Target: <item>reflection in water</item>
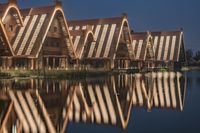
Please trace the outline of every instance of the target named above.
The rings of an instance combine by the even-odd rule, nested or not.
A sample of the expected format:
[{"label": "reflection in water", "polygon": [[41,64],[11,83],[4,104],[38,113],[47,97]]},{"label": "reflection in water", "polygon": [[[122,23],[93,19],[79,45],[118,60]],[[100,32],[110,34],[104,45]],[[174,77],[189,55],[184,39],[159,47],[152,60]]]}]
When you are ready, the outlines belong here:
[{"label": "reflection in water", "polygon": [[199,87],[200,85],[200,77],[197,77],[196,79],[196,83]]},{"label": "reflection in water", "polygon": [[179,72],[157,72],[159,73],[134,74],[113,76],[102,79],[82,81],[75,83],[65,80],[40,80],[36,79],[16,80],[1,80],[0,83],[0,132],[43,132],[41,133],[50,132],[64,132],[69,122],[76,123],[91,123],[118,126],[122,127],[124,130],[127,127],[133,107],[143,107],[150,111],[154,108],[162,109],[160,108],[183,110],[186,88],[186,80],[184,75]]}]

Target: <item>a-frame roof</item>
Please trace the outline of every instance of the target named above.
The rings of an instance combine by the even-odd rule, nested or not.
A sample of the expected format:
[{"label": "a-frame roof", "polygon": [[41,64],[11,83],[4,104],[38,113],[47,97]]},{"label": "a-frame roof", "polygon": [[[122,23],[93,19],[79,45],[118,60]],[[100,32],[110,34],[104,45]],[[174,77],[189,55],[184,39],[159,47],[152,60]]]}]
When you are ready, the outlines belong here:
[{"label": "a-frame roof", "polygon": [[10,11],[15,11],[15,13],[13,14],[15,18],[17,23],[19,23],[22,27],[23,23],[23,22],[21,14],[17,5],[15,2],[10,2],[8,3],[0,3],[0,37],[1,35],[0,44],[0,50],[1,56],[13,56],[14,54],[11,44],[11,41],[10,43],[9,38],[6,32],[5,25],[4,27],[5,21],[5,20]]},{"label": "a-frame roof", "polygon": [[[128,16],[122,16],[120,17],[107,18],[97,19],[81,20],[77,20],[69,21],[69,29],[73,30],[77,30],[84,29],[87,25],[91,26],[93,31],[96,42],[93,42],[85,51],[87,54],[85,58],[94,59],[115,59],[116,55],[116,51],[117,51],[121,35],[122,33],[123,35],[123,27],[126,26],[129,28],[127,17]],[[130,41],[129,43],[131,43],[131,35],[129,37],[129,34],[127,40]],[[130,50],[130,54],[134,54],[131,52]],[[128,33],[130,33],[129,31],[128,29]]]},{"label": "a-frame roof", "polygon": [[[57,4],[53,6],[40,7],[27,9],[23,9],[21,10],[24,20],[24,26],[20,28],[20,29],[13,42],[13,50],[16,56],[19,57],[28,57],[37,58],[39,55],[43,45],[44,41],[46,40],[47,34],[54,19],[56,17],[58,18],[61,24],[62,31],[63,37],[65,41],[66,49],[70,49],[69,51],[71,52],[70,55],[72,58],[76,58],[75,51],[74,53],[72,42],[70,38],[69,37],[69,33],[67,24],[63,9],[62,8],[61,4]],[[66,53],[66,55],[68,54],[70,53]]]},{"label": "a-frame roof", "polygon": [[82,29],[78,30],[72,29],[72,27],[69,28],[70,33],[73,44],[74,49],[78,58],[81,59],[84,53],[85,48],[91,43],[94,41],[95,41],[94,38],[93,31],[92,33],[91,27],[87,26],[83,27]]},{"label": "a-frame roof", "polygon": [[[145,60],[149,60],[146,58],[150,57],[153,58],[154,56],[152,37],[150,33],[148,32],[138,32],[136,33],[132,33],[132,38],[133,40],[132,45],[133,49],[135,52],[135,60],[140,60],[144,61]],[[148,54],[150,55],[147,55]]]},{"label": "a-frame roof", "polygon": [[[180,58],[180,56],[182,56],[181,58],[186,61],[185,56],[185,49],[183,37],[183,31],[181,30],[177,30],[179,31],[171,31],[153,32],[149,32],[150,36],[151,36],[151,40],[149,43],[150,45],[151,43],[153,48],[152,51],[154,55],[154,60],[157,61],[169,61],[178,62]],[[146,47],[144,46],[147,46],[148,42],[147,42],[149,37],[147,32],[135,32],[137,33],[132,33],[132,38],[133,40],[132,45],[136,53],[136,60],[144,60],[146,51],[145,53]]]},{"label": "a-frame roof", "polygon": [[153,38],[153,45],[155,53],[155,60],[158,61],[172,61],[179,62],[180,52],[182,48],[184,52],[183,30],[179,30],[177,31],[159,32],[151,32],[151,34]]},{"label": "a-frame roof", "polygon": [[15,11],[15,15],[14,16],[16,19],[17,23],[21,23],[19,24],[23,25],[23,21],[20,10],[19,9],[16,2],[10,2],[8,3],[4,3],[2,4],[1,2],[0,7],[0,17],[3,23],[4,23],[6,17],[11,10],[14,10]]}]

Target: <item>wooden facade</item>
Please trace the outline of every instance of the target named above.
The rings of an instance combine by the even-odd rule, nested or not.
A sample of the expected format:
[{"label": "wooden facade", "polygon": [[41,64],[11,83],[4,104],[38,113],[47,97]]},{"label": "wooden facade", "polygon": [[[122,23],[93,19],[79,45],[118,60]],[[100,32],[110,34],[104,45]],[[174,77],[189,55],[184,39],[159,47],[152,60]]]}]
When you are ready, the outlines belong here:
[{"label": "wooden facade", "polygon": [[153,42],[152,37],[150,33],[151,32],[145,32],[147,33],[143,32],[145,33],[133,33],[132,35],[133,43],[132,41],[132,46],[134,50],[135,54],[135,59],[132,60],[130,68],[131,67],[135,67],[141,70],[146,68],[150,68],[154,67],[154,62],[153,64],[155,57],[153,47]]},{"label": "wooden facade", "polygon": [[151,32],[151,34],[153,38],[153,45],[155,53],[155,67],[158,68],[162,67],[166,67],[170,69],[179,69],[183,66],[186,65],[185,45],[184,42],[184,35],[182,30],[177,30],[179,31],[161,32]]},{"label": "wooden facade", "polygon": [[[130,57],[134,58],[134,53],[132,50],[131,42],[132,42],[127,16],[125,15],[124,15],[120,17],[109,18],[99,19],[81,20],[77,20],[69,21],[69,30],[73,30],[74,31],[79,30],[83,30],[89,25],[91,28],[93,32],[95,41],[88,45],[86,45],[85,51],[82,57],[87,65],[91,66],[92,67],[99,67],[107,69],[111,69],[121,67],[128,67],[128,61],[132,58]],[[74,44],[76,47],[76,39],[78,38],[74,38]],[[123,62],[123,65],[120,66],[120,62]]]},{"label": "wooden facade", "polygon": [[158,32],[147,32],[149,33],[142,32],[136,33],[132,33],[132,37],[133,41],[132,45],[135,51],[136,57],[134,61],[138,66],[139,69],[143,67],[146,68],[155,68],[157,69],[162,68],[175,69],[179,69],[186,64],[185,48],[184,43],[183,35],[183,31],[178,31]]},{"label": "wooden facade", "polygon": [[93,43],[95,43],[95,40],[94,35],[92,29],[92,27],[90,26],[85,26],[80,29],[76,28],[76,29],[71,28],[73,27],[69,27],[69,29],[71,37],[73,44],[74,49],[78,59],[79,63],[78,62],[78,67],[87,67],[87,65],[84,59],[85,59],[84,56],[86,54],[85,51],[86,53],[86,48]]},{"label": "wooden facade", "polygon": [[78,67],[100,68],[109,69],[121,69],[134,68],[138,69],[149,68],[159,68],[166,67],[171,69],[175,68],[179,68],[184,65],[186,61],[185,56],[185,52],[183,36],[183,31],[161,32],[131,33],[126,13],[119,17],[118,17],[84,20],[73,20],[67,22],[62,7],[61,2],[55,2],[55,5],[42,7],[38,7],[26,9],[19,9],[15,0],[11,0],[6,4],[0,4],[0,68],[5,69],[17,69],[21,68],[26,69],[35,69],[39,68],[56,69],[66,69],[77,66]]},{"label": "wooden facade", "polygon": [[[7,6],[5,15],[2,18],[2,22],[6,32],[2,32],[2,34],[7,35],[8,39],[8,46],[11,46],[10,50],[13,51],[13,55],[11,56],[10,65],[6,68],[18,68],[35,69],[45,67],[51,69],[55,69],[60,68],[64,69],[73,66],[76,62],[76,55],[73,48],[72,40],[71,40],[66,20],[60,1],[55,4],[56,5],[50,6],[33,8],[25,9],[21,9],[19,10],[15,2],[12,2],[3,6]],[[22,24],[21,22],[19,18],[23,19]],[[16,12],[12,11],[16,8]],[[12,7],[16,7],[13,9]]]}]

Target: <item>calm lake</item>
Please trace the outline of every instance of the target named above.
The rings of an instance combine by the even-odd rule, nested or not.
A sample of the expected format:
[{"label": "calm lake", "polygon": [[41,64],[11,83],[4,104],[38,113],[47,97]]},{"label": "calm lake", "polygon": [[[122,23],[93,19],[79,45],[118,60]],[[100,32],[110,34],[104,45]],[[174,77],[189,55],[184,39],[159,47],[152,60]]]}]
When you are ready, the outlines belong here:
[{"label": "calm lake", "polygon": [[15,132],[19,131],[30,132],[56,132],[79,133],[85,132],[90,133],[98,132],[96,133],[142,133],[146,132],[163,133],[186,133],[190,132],[195,133],[200,133],[200,104],[197,103],[200,101],[200,71],[190,71],[185,73],[179,72],[159,72],[147,73],[125,74],[115,75],[107,77],[87,78],[83,80],[77,81],[54,79],[12,79],[0,80],[0,132]]}]

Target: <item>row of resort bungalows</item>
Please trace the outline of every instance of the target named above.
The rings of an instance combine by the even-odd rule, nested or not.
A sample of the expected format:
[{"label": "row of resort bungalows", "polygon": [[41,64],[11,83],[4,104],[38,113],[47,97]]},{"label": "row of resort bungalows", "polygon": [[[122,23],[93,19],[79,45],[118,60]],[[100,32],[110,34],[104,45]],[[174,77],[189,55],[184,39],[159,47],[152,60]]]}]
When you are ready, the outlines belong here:
[{"label": "row of resort bungalows", "polygon": [[145,32],[137,33],[132,31],[129,25],[128,19],[126,13],[119,17],[84,20],[76,20],[70,21],[66,19],[61,2],[55,2],[55,4],[50,6],[29,8],[27,9],[21,9],[17,6],[17,2],[14,0],[10,0],[8,3],[0,4],[0,69],[16,69],[20,68],[31,69],[31,70],[40,68],[57,69],[65,69],[77,67],[112,69],[132,69],[159,68],[167,67],[171,69],[178,68],[186,64],[185,52],[183,35],[183,31],[181,30],[169,32]]}]

